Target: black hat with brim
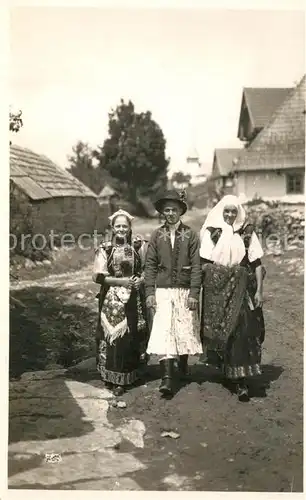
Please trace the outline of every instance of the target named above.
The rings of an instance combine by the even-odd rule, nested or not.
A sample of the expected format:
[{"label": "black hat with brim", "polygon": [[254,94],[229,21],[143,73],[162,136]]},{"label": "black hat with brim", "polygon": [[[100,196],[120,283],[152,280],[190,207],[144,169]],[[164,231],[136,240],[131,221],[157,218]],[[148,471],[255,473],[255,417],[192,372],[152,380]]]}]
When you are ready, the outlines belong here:
[{"label": "black hat with brim", "polygon": [[156,209],[159,213],[162,213],[163,208],[166,202],[173,201],[174,201],[179,204],[182,210],[182,215],[186,212],[188,208],[187,205],[182,199],[179,193],[174,190],[169,190],[171,191],[168,191],[160,198],[154,203],[154,205]]}]

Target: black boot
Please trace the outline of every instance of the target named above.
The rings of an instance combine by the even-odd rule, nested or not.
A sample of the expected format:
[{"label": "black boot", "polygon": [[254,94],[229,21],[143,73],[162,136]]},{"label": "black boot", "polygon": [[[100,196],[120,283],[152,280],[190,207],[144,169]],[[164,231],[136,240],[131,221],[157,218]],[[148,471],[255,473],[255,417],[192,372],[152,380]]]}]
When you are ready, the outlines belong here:
[{"label": "black boot", "polygon": [[142,355],[141,353],[140,360],[140,364],[143,366],[147,366],[148,363],[150,359],[150,357],[147,353],[143,353]]},{"label": "black boot", "polygon": [[181,355],[179,356],[178,365],[179,373],[180,377],[184,379],[187,377],[188,377],[189,372],[188,369],[188,354],[186,355]]},{"label": "black boot", "polygon": [[115,396],[119,397],[123,395],[125,391],[125,388],[121,386],[115,385],[113,387],[113,391],[112,391]]},{"label": "black boot", "polygon": [[249,395],[249,391],[248,387],[244,381],[239,381],[237,384],[237,392],[238,400],[242,402],[248,402],[250,398]]},{"label": "black boot", "polygon": [[174,391],[173,384],[174,364],[174,360],[173,358],[171,359],[165,359],[161,361],[160,360],[161,376],[161,383],[159,389],[160,392],[164,395],[173,395],[173,389]]}]

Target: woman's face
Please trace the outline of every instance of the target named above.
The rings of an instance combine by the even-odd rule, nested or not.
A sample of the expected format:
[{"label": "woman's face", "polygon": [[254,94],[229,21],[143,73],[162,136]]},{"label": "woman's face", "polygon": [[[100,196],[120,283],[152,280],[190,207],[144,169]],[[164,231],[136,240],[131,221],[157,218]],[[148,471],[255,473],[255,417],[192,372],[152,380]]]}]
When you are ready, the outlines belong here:
[{"label": "woman's face", "polygon": [[174,201],[168,201],[170,202],[165,202],[163,209],[163,214],[165,218],[167,223],[171,225],[175,225],[180,219],[182,212],[181,208],[179,203],[177,203]]},{"label": "woman's face", "polygon": [[238,210],[236,206],[232,205],[226,205],[223,212],[223,217],[225,222],[230,225],[233,225],[238,214]]},{"label": "woman's face", "polygon": [[128,235],[130,228],[129,222],[128,221],[125,216],[119,215],[115,220],[113,225],[113,229],[116,236],[120,238],[124,238]]}]

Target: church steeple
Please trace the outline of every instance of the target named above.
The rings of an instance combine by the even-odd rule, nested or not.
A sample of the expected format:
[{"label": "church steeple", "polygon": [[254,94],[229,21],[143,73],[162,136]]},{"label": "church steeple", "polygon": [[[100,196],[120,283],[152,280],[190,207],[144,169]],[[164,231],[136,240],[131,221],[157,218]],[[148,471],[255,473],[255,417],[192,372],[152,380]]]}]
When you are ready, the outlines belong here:
[{"label": "church steeple", "polygon": [[195,145],[199,143],[198,139],[197,122],[196,118],[198,105],[194,98],[195,97],[191,97],[191,112],[189,141],[190,148],[187,153],[185,167],[185,173],[191,177],[190,182],[193,185],[197,184],[203,181],[202,164],[199,154]]},{"label": "church steeple", "polygon": [[198,153],[195,147],[192,147],[189,151],[186,159],[187,163],[195,164],[196,162],[200,167],[200,161]]},{"label": "church steeple", "polygon": [[196,185],[197,184],[205,181],[207,177],[207,175],[202,171],[203,167],[197,150],[195,146],[189,150],[189,151],[186,158],[186,162],[185,173],[190,175],[191,178],[190,181],[192,185]]}]

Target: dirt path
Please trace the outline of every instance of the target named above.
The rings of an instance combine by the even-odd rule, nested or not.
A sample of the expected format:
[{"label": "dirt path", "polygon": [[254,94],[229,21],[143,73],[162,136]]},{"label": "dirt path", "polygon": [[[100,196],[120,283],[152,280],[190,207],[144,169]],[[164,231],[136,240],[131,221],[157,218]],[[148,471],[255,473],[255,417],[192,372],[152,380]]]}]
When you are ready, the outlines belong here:
[{"label": "dirt path", "polygon": [[[27,374],[23,380],[11,384],[10,405],[9,485],[16,488],[107,489],[233,491],[302,492],[303,402],[302,398],[303,364],[303,262],[301,256],[291,255],[284,257],[266,259],[268,273],[265,285],[265,315],[267,332],[263,355],[264,373],[260,385],[266,387],[266,395],[260,387],[253,387],[253,398],[249,404],[238,403],[235,397],[220,384],[220,374],[204,366],[198,358],[192,359],[192,374],[190,383],[181,388],[171,401],[161,400],[158,391],[158,369],[153,358],[145,384],[134,388],[122,397],[127,407],[120,409],[112,406],[109,392],[103,389],[100,381],[83,372],[76,381],[67,377],[67,373],[59,371],[57,377],[39,375],[35,381]],[[76,295],[81,286],[85,302],[92,303],[95,285],[90,282],[91,268],[83,271],[39,280],[33,283],[21,282],[15,290],[29,293],[33,286],[42,290],[41,304],[45,303],[44,289],[55,287],[62,303],[68,299],[77,303]],[[45,453],[61,453],[61,462],[52,464],[45,461]],[[176,432],[175,438],[161,436],[164,430]],[[81,328],[88,328],[88,319],[84,320]]]},{"label": "dirt path", "polygon": [[[182,388],[171,401],[160,400],[158,392],[158,381],[152,381],[147,386],[135,389],[126,396],[127,406],[126,414],[143,421],[147,429],[144,449],[135,451],[137,458],[146,464],[148,469],[135,472],[132,477],[144,489],[179,489],[183,490],[300,492],[303,486],[302,457],[303,435],[302,431],[303,413],[303,324],[303,265],[301,259],[293,258],[267,259],[268,276],[266,284],[265,316],[267,333],[263,356],[264,374],[261,380],[262,387],[266,386],[266,396],[259,386],[253,388],[254,397],[249,404],[239,403],[219,382],[219,374],[206,368],[195,358],[190,384]],[[164,429],[176,431],[181,437],[174,439],[160,437]],[[110,418],[112,422],[119,422],[118,414],[111,409]],[[173,476],[170,482],[169,473]]]},{"label": "dirt path", "polygon": [[34,280],[20,280],[12,282],[10,286],[11,291],[24,289],[28,288],[39,287],[70,288],[77,285],[78,283],[83,282],[87,283],[91,280],[92,270],[92,265],[91,265],[79,271],[72,271],[59,274],[50,275]]},{"label": "dirt path", "polygon": [[68,379],[64,371],[57,371],[37,374],[35,378],[28,374],[19,382],[12,383],[10,389],[10,434],[9,457],[9,488],[54,489],[83,489],[88,490],[139,489],[138,485],[130,478],[125,476],[145,467],[138,459],[128,452],[118,456],[117,450],[124,439],[134,448],[144,446],[143,437],[145,430],[144,424],[132,418],[116,427],[110,423],[107,415],[112,394],[103,388],[101,381],[86,383]]}]

